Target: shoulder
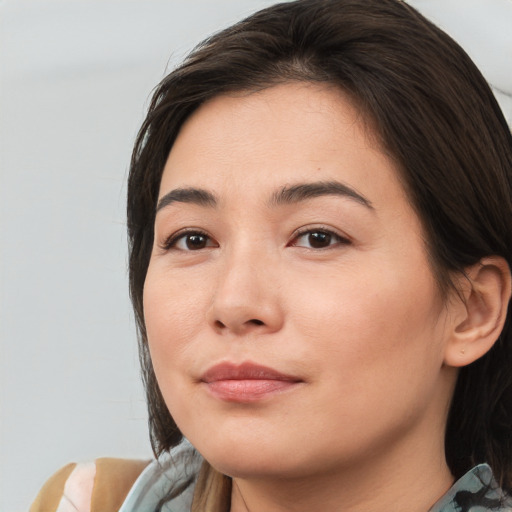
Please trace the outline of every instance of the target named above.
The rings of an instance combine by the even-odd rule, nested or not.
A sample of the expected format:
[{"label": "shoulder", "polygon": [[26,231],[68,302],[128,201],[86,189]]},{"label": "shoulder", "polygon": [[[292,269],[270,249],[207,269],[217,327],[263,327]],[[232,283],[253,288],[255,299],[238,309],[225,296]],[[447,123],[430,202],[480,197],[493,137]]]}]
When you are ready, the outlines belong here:
[{"label": "shoulder", "polygon": [[113,512],[119,509],[129,491],[138,477],[150,461],[109,458],[103,458],[87,463],[69,464],[57,471],[44,485],[30,508],[30,512]]},{"label": "shoulder", "polygon": [[189,512],[193,501],[196,479],[203,462],[202,458],[185,438],[179,445],[164,453],[146,468],[130,491],[119,512],[133,512],[163,510],[171,510],[175,512]]}]

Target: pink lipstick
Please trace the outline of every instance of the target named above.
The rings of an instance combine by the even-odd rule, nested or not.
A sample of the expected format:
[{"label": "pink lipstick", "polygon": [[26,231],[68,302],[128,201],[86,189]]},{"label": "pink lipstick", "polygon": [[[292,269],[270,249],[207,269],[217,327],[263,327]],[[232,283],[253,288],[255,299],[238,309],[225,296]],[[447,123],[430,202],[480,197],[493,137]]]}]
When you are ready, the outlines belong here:
[{"label": "pink lipstick", "polygon": [[222,363],[214,366],[205,372],[200,379],[207,387],[210,393],[221,400],[232,402],[246,403],[255,402],[274,394],[282,392],[291,388],[302,382],[299,378],[281,373],[271,368],[247,362],[240,365],[229,363]]}]

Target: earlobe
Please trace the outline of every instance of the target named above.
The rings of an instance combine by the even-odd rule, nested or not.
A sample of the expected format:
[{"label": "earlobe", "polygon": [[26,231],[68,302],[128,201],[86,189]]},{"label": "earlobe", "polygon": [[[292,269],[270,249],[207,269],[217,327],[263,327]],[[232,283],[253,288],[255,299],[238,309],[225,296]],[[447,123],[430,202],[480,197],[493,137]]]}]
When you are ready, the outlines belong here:
[{"label": "earlobe", "polygon": [[480,358],[490,350],[498,338],[503,328],[511,295],[511,274],[509,266],[504,258],[497,256],[485,257],[477,264],[467,269],[465,276],[461,276],[460,289],[461,296],[453,299],[457,301],[452,331],[445,349],[444,363],[449,366],[460,367],[468,365]]}]

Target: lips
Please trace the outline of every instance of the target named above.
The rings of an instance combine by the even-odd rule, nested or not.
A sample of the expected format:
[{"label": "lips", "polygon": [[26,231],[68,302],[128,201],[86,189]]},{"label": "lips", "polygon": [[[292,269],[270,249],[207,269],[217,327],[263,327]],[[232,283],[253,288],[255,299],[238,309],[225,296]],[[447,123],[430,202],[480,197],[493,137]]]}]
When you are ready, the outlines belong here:
[{"label": "lips", "polygon": [[282,373],[271,368],[251,363],[244,363],[240,365],[229,363],[221,363],[207,370],[200,379],[206,386],[209,392],[215,397],[225,401],[245,403],[255,402],[290,389],[303,382],[300,378]]}]

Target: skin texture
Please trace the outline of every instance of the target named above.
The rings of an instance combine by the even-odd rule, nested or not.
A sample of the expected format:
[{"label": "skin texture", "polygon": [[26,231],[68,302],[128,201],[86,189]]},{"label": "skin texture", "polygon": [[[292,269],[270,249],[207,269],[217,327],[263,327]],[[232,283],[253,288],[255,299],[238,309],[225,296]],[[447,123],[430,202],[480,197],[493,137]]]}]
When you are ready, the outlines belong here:
[{"label": "skin texture", "polygon": [[[371,140],[359,113],[339,91],[318,85],[284,84],[258,92],[217,97],[204,105],[184,124],[166,163],[160,189],[160,199],[177,189],[199,188],[215,196],[216,205],[181,199],[169,202],[157,212],[154,245],[144,290],[144,308],[151,358],[166,403],[180,430],[216,469],[234,478],[232,511],[340,511],[371,510],[426,511],[453,483],[444,458],[444,425],[457,370],[443,363],[463,314],[458,300],[442,301],[428,262],[419,219],[408,202],[391,159]],[[296,379],[297,383],[251,401],[231,401],[219,398],[201,379],[209,368],[225,361],[237,365],[248,362],[264,365]],[[367,201],[333,193],[292,201],[271,201],[285,186],[335,181],[349,187]],[[183,229],[197,233],[188,239]]]}]

